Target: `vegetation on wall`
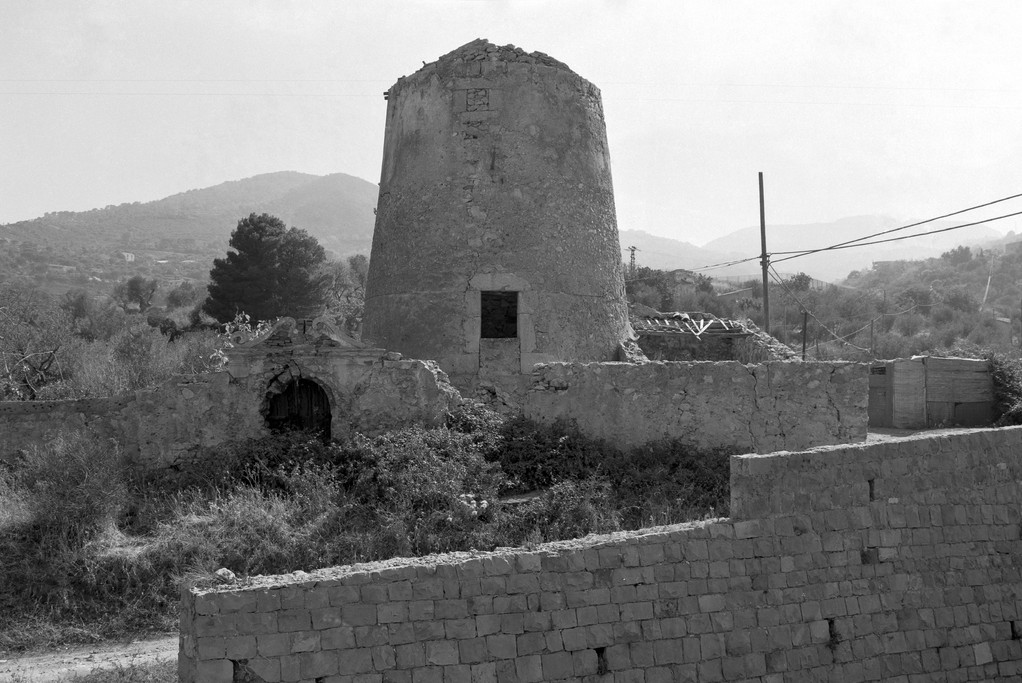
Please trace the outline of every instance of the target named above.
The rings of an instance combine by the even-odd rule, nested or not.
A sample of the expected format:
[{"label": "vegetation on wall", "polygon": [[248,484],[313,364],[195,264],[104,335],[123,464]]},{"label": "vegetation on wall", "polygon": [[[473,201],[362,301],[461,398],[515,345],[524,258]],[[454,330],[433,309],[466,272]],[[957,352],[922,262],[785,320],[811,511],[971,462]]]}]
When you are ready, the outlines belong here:
[{"label": "vegetation on wall", "polygon": [[[700,454],[666,443],[628,453],[617,452],[562,426],[543,427],[520,420],[507,420],[478,407],[452,414],[447,425],[436,429],[411,427],[371,438],[362,436],[328,443],[298,432],[231,443],[201,454],[194,467],[152,478],[129,474],[115,444],[78,434],[28,454],[17,466],[0,474],[0,653],[50,642],[91,641],[175,626],[179,582],[201,580],[222,566],[243,575],[279,573],[400,556],[528,544],[601,532],[728,514],[728,458],[722,453]],[[530,496],[512,495],[535,486],[545,488]]]}]

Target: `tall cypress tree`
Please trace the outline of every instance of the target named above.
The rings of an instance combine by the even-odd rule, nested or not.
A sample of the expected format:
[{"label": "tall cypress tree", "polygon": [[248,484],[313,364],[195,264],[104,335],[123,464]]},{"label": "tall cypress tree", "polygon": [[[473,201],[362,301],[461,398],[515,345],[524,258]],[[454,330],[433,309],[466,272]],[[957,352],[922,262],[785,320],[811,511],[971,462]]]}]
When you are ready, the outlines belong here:
[{"label": "tall cypress tree", "polygon": [[244,312],[255,322],[283,316],[308,317],[322,310],[325,293],[320,267],[326,260],[325,249],[304,230],[288,227],[279,219],[269,214],[253,215],[241,220],[231,235],[227,257],[215,259],[210,274],[209,295],[204,304],[204,311],[222,323],[231,320],[239,313]]}]

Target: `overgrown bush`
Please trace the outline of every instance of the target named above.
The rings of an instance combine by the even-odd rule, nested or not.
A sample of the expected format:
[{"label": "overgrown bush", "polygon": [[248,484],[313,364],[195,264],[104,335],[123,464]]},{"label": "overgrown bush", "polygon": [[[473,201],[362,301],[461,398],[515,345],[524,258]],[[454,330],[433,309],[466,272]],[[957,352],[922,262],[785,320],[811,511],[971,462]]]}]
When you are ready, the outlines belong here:
[{"label": "overgrown bush", "polygon": [[[25,623],[90,624],[86,633],[64,631],[61,640],[102,637],[172,625],[180,580],[206,576],[223,566],[241,575],[271,574],[401,556],[520,545],[726,514],[728,472],[725,454],[699,454],[669,442],[627,452],[618,451],[563,424],[542,426],[519,419],[505,420],[485,409],[467,406],[451,415],[446,426],[430,429],[414,426],[373,437],[360,436],[328,443],[308,434],[293,432],[233,442],[196,454],[195,464],[180,471],[138,481],[124,476],[117,448],[100,440],[73,436],[34,453],[12,473],[0,479],[0,495],[8,504],[0,513],[0,649],[25,646]],[[525,502],[503,501],[505,493],[541,490]]]},{"label": "overgrown bush", "polygon": [[593,533],[606,533],[620,529],[620,516],[613,503],[614,497],[612,487],[606,479],[590,477],[579,481],[560,481],[535,499],[523,504],[513,512],[506,515],[500,520],[500,536],[505,545],[516,546],[577,537]]},{"label": "overgrown bush", "polygon": [[498,463],[511,481],[511,491],[526,492],[548,487],[564,480],[581,480],[596,474],[601,463],[612,455],[612,450],[599,441],[585,437],[571,424],[560,422],[547,426],[520,417],[508,419],[497,431],[499,438],[486,449],[486,458]]},{"label": "overgrown bush", "polygon": [[28,523],[21,529],[27,540],[53,550],[80,548],[113,522],[127,498],[123,459],[116,443],[87,434],[71,433],[60,436],[46,448],[35,448],[27,452],[8,485],[13,485],[21,490],[20,502]]},{"label": "overgrown bush", "polygon": [[59,621],[80,621],[87,615],[105,614],[107,623],[126,617],[118,614],[128,600],[137,600],[151,575],[133,559],[131,550],[122,544],[124,538],[116,525],[130,495],[120,452],[113,443],[87,435],[67,435],[47,447],[30,451],[16,469],[3,475],[5,513],[0,518],[0,608],[0,640],[0,649],[11,635],[5,623],[18,618],[53,619]]}]

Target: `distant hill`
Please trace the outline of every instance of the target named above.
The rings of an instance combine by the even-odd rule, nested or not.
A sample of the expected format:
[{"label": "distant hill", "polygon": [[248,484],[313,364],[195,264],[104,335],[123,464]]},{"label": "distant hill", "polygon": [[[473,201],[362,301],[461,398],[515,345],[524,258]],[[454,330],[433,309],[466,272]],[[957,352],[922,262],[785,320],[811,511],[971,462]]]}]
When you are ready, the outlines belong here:
[{"label": "distant hill", "polygon": [[696,246],[690,243],[650,234],[639,230],[622,230],[620,234],[623,263],[629,263],[630,255],[628,247],[637,246],[636,265],[664,270],[685,269],[695,268],[734,259],[736,255]]},{"label": "distant hill", "polygon": [[230,234],[240,219],[252,213],[271,213],[289,225],[307,230],[335,257],[370,252],[378,187],[361,179],[340,173],[320,176],[294,172],[277,172],[179,193],[159,200],[118,205],[81,212],[53,212],[36,219],[0,225],[0,280],[25,280],[58,296],[71,289],[83,289],[94,295],[109,294],[114,284],[135,274],[158,279],[161,294],[184,281],[205,284],[213,259],[225,255]]},{"label": "distant hill", "polygon": [[379,190],[375,184],[341,173],[319,176],[294,172],[277,172],[220,184],[212,187],[187,191],[154,201],[118,205],[82,212],[53,212],[39,218],[0,226],[0,237],[23,242],[95,249],[194,251],[215,254],[222,251],[239,219],[251,213],[272,213],[289,225],[308,230],[326,248],[340,254],[369,251],[374,222],[373,210]]}]

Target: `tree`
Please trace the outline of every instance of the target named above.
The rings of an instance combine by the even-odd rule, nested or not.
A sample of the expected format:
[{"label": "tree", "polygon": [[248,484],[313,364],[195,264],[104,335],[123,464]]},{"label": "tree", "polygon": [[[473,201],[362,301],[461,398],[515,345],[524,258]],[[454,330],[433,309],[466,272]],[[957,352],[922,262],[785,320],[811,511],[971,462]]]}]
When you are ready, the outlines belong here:
[{"label": "tree", "polygon": [[972,258],[971,248],[964,246],[958,246],[950,250],[941,254],[941,258],[953,264],[959,264],[969,262]]},{"label": "tree", "polygon": [[644,266],[640,266],[635,270],[635,275],[626,281],[626,294],[629,302],[645,305],[657,310],[666,311],[673,309],[672,282],[670,274],[665,271],[659,270]]},{"label": "tree", "polygon": [[360,337],[361,320],[364,309],[364,299],[368,268],[368,258],[360,253],[348,257],[347,261],[331,261],[325,264],[323,269],[327,277],[327,304],[329,312],[346,332],[356,339]]},{"label": "tree", "polygon": [[140,275],[136,275],[116,285],[112,293],[112,297],[122,308],[126,313],[133,305],[137,306],[140,313],[145,313],[152,305],[152,300],[158,285],[156,279],[147,279]]},{"label": "tree", "polygon": [[787,289],[793,292],[805,292],[810,290],[812,283],[812,278],[804,272],[800,272],[790,277],[785,279],[784,283]]},{"label": "tree", "polygon": [[168,292],[166,301],[168,310],[189,307],[199,302],[204,293],[200,287],[191,282],[184,282]]},{"label": "tree", "polygon": [[9,284],[0,287],[0,400],[34,400],[42,386],[64,379],[63,357],[66,347],[72,338],[72,316],[56,304],[49,296],[32,286]]},{"label": "tree", "polygon": [[324,305],[327,280],[320,268],[327,258],[323,247],[304,230],[286,227],[281,220],[268,214],[252,215],[240,221],[232,233],[226,258],[215,259],[210,275],[209,294],[202,309],[221,323],[232,321],[239,312],[247,313],[253,322],[266,321],[285,315],[298,318],[311,316],[320,312]]}]

